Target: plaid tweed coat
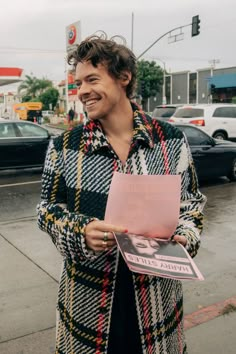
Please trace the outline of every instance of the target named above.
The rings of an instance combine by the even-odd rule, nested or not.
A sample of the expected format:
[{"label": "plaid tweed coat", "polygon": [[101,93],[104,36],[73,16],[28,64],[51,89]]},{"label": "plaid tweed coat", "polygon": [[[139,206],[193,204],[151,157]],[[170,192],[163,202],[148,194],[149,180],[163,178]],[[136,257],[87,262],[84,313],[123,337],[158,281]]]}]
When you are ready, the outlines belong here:
[{"label": "plaid tweed coat", "polygon": [[[134,112],[134,131],[129,156],[124,166],[111,147],[98,121],[91,121],[70,131],[67,131],[53,141],[49,147],[43,172],[41,201],[38,205],[38,225],[43,231],[47,232],[63,257],[63,268],[60,281],[57,308],[58,313],[57,326],[56,354],[103,354],[107,353],[109,328],[118,261],[118,251],[116,247],[109,251],[96,254],[86,248],[84,237],[85,226],[96,218],[103,220],[109,188],[114,171],[135,174],[182,174],[181,206],[179,223],[176,233],[187,237],[187,250],[194,257],[200,244],[200,233],[202,229],[202,209],[206,198],[199,192],[193,163],[185,137],[176,127],[164,122],[153,120],[132,104]],[[180,281],[133,273],[133,282],[143,354],[177,354],[186,353],[183,329],[183,317],[182,286]]]}]

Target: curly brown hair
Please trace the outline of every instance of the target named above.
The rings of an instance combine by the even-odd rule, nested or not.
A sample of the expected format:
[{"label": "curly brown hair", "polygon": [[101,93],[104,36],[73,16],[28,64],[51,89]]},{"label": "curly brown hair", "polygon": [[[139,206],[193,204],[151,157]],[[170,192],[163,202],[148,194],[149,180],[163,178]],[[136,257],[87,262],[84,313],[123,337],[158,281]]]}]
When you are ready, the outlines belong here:
[{"label": "curly brown hair", "polygon": [[[68,64],[73,66],[74,69],[79,62],[90,61],[95,68],[99,64],[105,64],[107,68],[110,75],[117,79],[120,79],[125,71],[131,72],[131,79],[129,83],[126,88],[126,95],[129,99],[133,96],[136,86],[137,67],[137,63],[136,58],[133,52],[123,44],[119,44],[113,39],[102,38],[98,36],[94,35],[87,38],[79,44],[73,52],[69,53],[67,58]],[[119,38],[117,35],[113,38]]]}]

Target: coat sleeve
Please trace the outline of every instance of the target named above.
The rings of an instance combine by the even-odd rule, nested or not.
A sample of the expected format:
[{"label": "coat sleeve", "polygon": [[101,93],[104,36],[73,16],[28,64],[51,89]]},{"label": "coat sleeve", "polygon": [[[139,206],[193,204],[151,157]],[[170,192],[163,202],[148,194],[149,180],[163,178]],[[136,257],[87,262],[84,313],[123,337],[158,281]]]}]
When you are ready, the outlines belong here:
[{"label": "coat sleeve", "polygon": [[178,169],[181,174],[181,193],[180,214],[179,223],[177,228],[175,234],[181,235],[186,237],[187,241],[186,249],[193,258],[196,255],[200,244],[200,235],[202,231],[203,227],[203,209],[206,201],[206,197],[199,191],[198,182],[194,164],[189,146],[186,138],[184,135],[183,140],[181,148]]},{"label": "coat sleeve", "polygon": [[53,142],[51,142],[48,149],[42,177],[42,183],[41,202],[37,205],[38,221],[38,225],[41,230],[49,234],[53,242],[63,257],[69,258],[73,261],[77,262],[93,257],[94,253],[86,248],[84,236],[85,229],[88,223],[95,219],[95,218],[73,212],[68,211],[67,206],[67,198],[66,185],[64,175],[64,169],[63,154],[60,149],[56,149]]}]

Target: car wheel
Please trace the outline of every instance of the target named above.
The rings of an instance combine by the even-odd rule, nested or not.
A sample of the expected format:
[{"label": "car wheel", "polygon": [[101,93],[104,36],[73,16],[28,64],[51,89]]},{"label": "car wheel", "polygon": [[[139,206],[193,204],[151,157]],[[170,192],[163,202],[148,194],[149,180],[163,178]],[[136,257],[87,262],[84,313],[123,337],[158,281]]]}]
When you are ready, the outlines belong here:
[{"label": "car wheel", "polygon": [[234,159],[233,159],[231,167],[231,170],[228,176],[227,176],[230,180],[231,181],[236,181],[236,158]]},{"label": "car wheel", "polygon": [[221,140],[227,140],[227,136],[226,133],[225,133],[221,131],[217,131],[219,132],[215,132],[213,135],[213,138]]}]

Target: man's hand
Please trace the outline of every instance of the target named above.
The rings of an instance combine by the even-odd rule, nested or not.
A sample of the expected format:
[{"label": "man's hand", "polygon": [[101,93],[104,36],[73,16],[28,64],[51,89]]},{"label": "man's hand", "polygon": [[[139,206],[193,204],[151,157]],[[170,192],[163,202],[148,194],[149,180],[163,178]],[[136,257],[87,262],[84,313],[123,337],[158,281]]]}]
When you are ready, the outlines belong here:
[{"label": "man's hand", "polygon": [[172,240],[173,240],[180,243],[181,244],[185,247],[187,243],[187,241],[186,237],[178,235],[175,235]]},{"label": "man's hand", "polygon": [[85,240],[88,248],[93,250],[94,251],[106,251],[112,248],[116,243],[115,239],[112,233],[115,232],[128,232],[128,230],[124,230],[124,228],[109,224],[105,223],[105,221],[100,221],[96,220],[91,222],[86,226],[85,231]]}]

